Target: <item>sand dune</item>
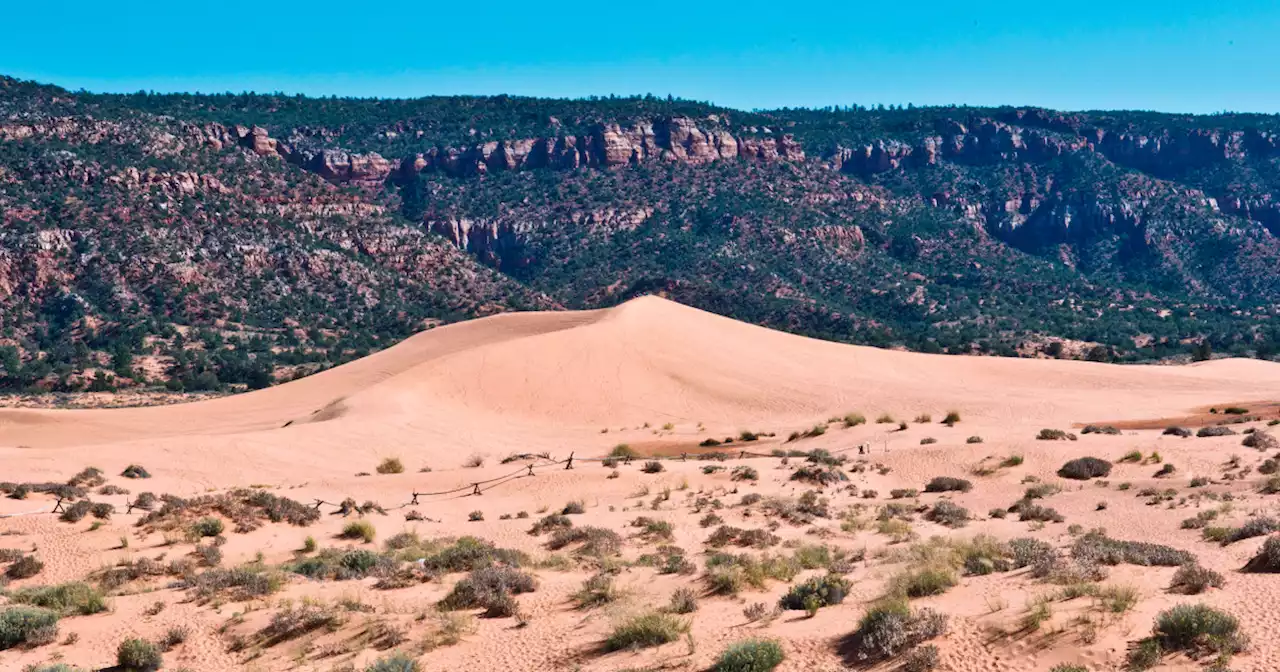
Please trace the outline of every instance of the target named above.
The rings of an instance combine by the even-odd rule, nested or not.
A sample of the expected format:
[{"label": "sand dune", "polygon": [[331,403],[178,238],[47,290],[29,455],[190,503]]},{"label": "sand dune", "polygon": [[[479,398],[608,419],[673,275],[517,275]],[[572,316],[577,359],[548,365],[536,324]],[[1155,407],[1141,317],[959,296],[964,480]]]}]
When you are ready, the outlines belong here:
[{"label": "sand dune", "polygon": [[[519,598],[528,622],[483,618],[459,642],[425,654],[434,605],[462,575],[455,573],[396,590],[374,590],[374,579],[333,582],[292,578],[277,596],[223,607],[202,604],[164,577],[137,581],[113,593],[110,613],[63,619],[78,641],[0,652],[0,670],[18,670],[56,654],[73,664],[105,667],[123,636],[158,638],[169,626],[187,627],[191,638],[166,657],[166,668],[343,670],[338,663],[362,666],[381,654],[366,641],[372,621],[402,629],[428,669],[529,670],[706,669],[724,646],[747,635],[780,638],[788,655],[780,670],[842,670],[839,643],[901,565],[892,554],[906,545],[876,531],[874,515],[892,488],[918,488],[940,474],[975,478],[973,491],[897,500],[925,508],[946,497],[974,512],[974,522],[959,530],[916,517],[917,536],[1033,536],[1065,549],[1080,531],[983,515],[1011,504],[1036,480],[1063,486],[1049,503],[1082,529],[1102,527],[1121,539],[1173,544],[1225,573],[1244,565],[1261,540],[1218,547],[1179,525],[1204,507],[1220,510],[1223,523],[1275,508],[1248,477],[1268,455],[1240,447],[1240,435],[1196,439],[1161,436],[1159,418],[1221,419],[1206,408],[1238,404],[1274,415],[1280,365],[1250,360],[1219,360],[1188,366],[1124,366],[1079,362],[924,355],[823,342],[747,325],[656,298],[642,298],[606,311],[502,315],[427,331],[375,355],[305,379],[244,395],[173,406],[127,410],[0,410],[0,481],[63,481],[90,464],[133,494],[91,495],[118,508],[109,521],[61,522],[50,513],[52,497],[0,498],[0,547],[33,550],[46,563],[43,573],[14,587],[80,578],[125,560],[193,558],[195,542],[135,526],[141,512],[124,513],[125,504],[141,490],[187,497],[252,486],[302,502],[374,501],[390,510],[369,516],[381,540],[403,530],[437,538],[471,534],[541,557],[549,550],[516,512],[541,514],[580,498],[588,509],[579,520],[623,532],[618,604],[594,612],[575,608],[570,596],[597,567],[583,560],[539,573],[540,588]],[[691,622],[696,646],[676,643],[638,653],[600,654],[599,642],[622,614],[662,605],[677,587],[706,588],[701,575],[660,574],[638,560],[658,542],[639,538],[630,522],[641,512],[672,523],[673,538],[702,572],[711,530],[699,522],[711,510],[739,528],[770,527],[783,541],[771,553],[818,542],[867,556],[846,571],[853,583],[849,600],[810,619],[797,615],[748,624],[741,613],[749,602],[775,603],[789,585],[782,580],[734,598],[705,595]],[[1173,567],[1119,567],[1108,581],[1137,590],[1139,605],[1119,615],[1101,614],[1084,599],[1062,600],[1043,634],[1014,634],[1033,599],[1059,589],[1020,572],[970,577],[944,595],[917,601],[953,615],[951,633],[938,641],[944,671],[1045,671],[1062,662],[1088,665],[1089,671],[1121,669],[1127,644],[1147,634],[1156,612],[1188,598],[1167,592]],[[535,477],[510,480],[474,497],[469,484],[509,476],[532,462],[498,463],[508,453],[601,456],[618,442],[671,455],[694,450],[707,438],[728,438],[745,429],[774,435],[725,450],[829,450],[857,458],[857,445],[872,445],[864,464],[848,463],[850,482],[820,489],[833,509],[865,522],[843,526],[838,513],[801,526],[738,503],[744,492],[795,498],[810,487],[789,478],[798,461],[733,456],[719,472],[698,461],[670,460],[660,475],[583,461],[575,471],[538,462]],[[1230,573],[1226,587],[1195,598],[1236,612],[1256,646],[1231,668],[1261,672],[1280,665],[1272,607],[1278,589],[1267,575]],[[253,560],[276,566],[296,559],[304,537],[314,536],[322,547],[377,547],[337,538],[346,517],[326,515],[305,530],[280,523],[225,535],[223,567]],[[289,601],[304,597],[319,605],[362,604],[360,615],[294,642],[240,652],[232,643],[260,631]],[[1173,476],[1155,477],[1156,464],[1117,463],[1107,488],[1059,479],[1055,471],[1068,458],[1089,455],[1114,459],[1134,449],[1178,466]],[[1131,421],[1136,431],[1064,441],[1036,441],[1036,431],[1093,421]],[[1154,504],[1133,495],[1184,486],[1194,476],[1213,476],[1212,484]],[[154,477],[135,482],[116,476],[131,462],[145,465]],[[850,429],[826,419],[859,410],[872,421]],[[368,475],[387,456],[402,459],[406,473]],[[787,443],[789,431],[826,425],[827,433]],[[759,470],[759,481],[734,480],[735,465]],[[937,423],[952,408],[964,417],[955,428]],[[1198,669],[1186,659],[1170,658],[1164,669]],[[460,490],[410,503],[412,493],[448,491]],[[484,467],[462,468],[472,454],[487,457]],[[1021,458],[1014,467],[989,468],[1011,454]],[[424,522],[404,521],[409,509],[426,514]],[[896,424],[929,413],[933,421]],[[1264,417],[1247,426],[1268,432]]]}]

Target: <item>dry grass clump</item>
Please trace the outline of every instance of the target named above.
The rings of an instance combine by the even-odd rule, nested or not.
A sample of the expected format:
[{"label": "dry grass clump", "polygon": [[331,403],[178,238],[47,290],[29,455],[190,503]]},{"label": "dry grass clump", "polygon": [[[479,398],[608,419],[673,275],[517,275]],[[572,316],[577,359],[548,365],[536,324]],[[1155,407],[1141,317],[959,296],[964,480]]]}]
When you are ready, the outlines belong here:
[{"label": "dry grass clump", "polygon": [[282,588],[286,580],[282,572],[257,564],[249,564],[234,568],[213,568],[185,579],[185,584],[194,590],[198,601],[206,601],[216,597],[223,596],[238,600],[245,600],[274,594]]},{"label": "dry grass clump", "polygon": [[765,589],[769,579],[784,581],[791,581],[800,571],[800,565],[792,558],[767,554],[757,557],[747,554],[714,553],[707,558],[705,579],[710,593],[722,595],[736,595],[742,590],[749,587],[759,590]]},{"label": "dry grass clump", "polygon": [[946,615],[927,608],[912,610],[905,599],[889,599],[873,605],[859,622],[857,630],[843,639],[840,648],[847,664],[851,666],[863,666],[892,658],[912,648],[946,633],[948,620]]},{"label": "dry grass clump", "polygon": [[926,484],[924,491],[930,493],[954,491],[963,492],[969,492],[972,488],[972,482],[965,479],[952,477],[935,477]]},{"label": "dry grass clump", "polygon": [[664,545],[656,546],[653,553],[642,554],[637,559],[637,564],[643,566],[650,566],[656,568],[659,574],[693,574],[696,570],[696,566],[686,557],[684,549],[671,545]]},{"label": "dry grass clump", "polygon": [[507,617],[515,615],[519,609],[513,598],[514,595],[536,591],[537,583],[533,576],[515,568],[501,565],[496,565],[475,570],[456,584],[452,590],[439,603],[439,607],[444,610],[485,608],[484,617]]},{"label": "dry grass clump", "polygon": [[695,612],[698,608],[696,592],[688,587],[682,587],[674,591],[666,608],[669,613],[680,614],[686,614]]},{"label": "dry grass clump", "polygon": [[722,525],[714,531],[705,543],[714,548],[720,548],[731,544],[744,547],[752,547],[761,549],[768,548],[781,542],[781,538],[763,529],[742,529],[726,525]]},{"label": "dry grass clump", "polygon": [[257,639],[261,646],[268,647],[303,636],[322,629],[334,631],[345,622],[344,615],[332,606],[305,599],[301,604],[286,603],[283,608],[274,614],[266,626],[257,633]]},{"label": "dry grass clump", "polygon": [[11,563],[5,572],[5,577],[9,579],[23,579],[33,577],[44,569],[44,563],[33,555],[22,555]]},{"label": "dry grass clump", "polygon": [[365,543],[369,543],[373,542],[376,536],[376,529],[370,521],[362,520],[357,520],[346,523],[338,537],[345,539],[357,539],[361,540]]},{"label": "dry grass clump", "polygon": [[673,526],[669,522],[652,518],[645,516],[641,516],[631,521],[630,526],[640,528],[639,536],[648,541],[659,540],[663,540],[670,541],[674,537]]},{"label": "dry grass clump", "polygon": [[590,609],[617,601],[622,595],[621,591],[615,586],[613,576],[607,573],[599,573],[588,578],[576,592],[571,595],[570,599],[576,603],[579,609]]},{"label": "dry grass clump", "polygon": [[1084,457],[1068,461],[1056,472],[1060,477],[1077,480],[1087,480],[1091,478],[1098,478],[1108,476],[1113,466],[1109,461],[1094,457]]},{"label": "dry grass clump", "polygon": [[689,631],[690,627],[689,623],[673,615],[657,611],[652,611],[633,616],[617,624],[603,643],[603,648],[607,651],[629,650],[653,647],[676,641]]}]

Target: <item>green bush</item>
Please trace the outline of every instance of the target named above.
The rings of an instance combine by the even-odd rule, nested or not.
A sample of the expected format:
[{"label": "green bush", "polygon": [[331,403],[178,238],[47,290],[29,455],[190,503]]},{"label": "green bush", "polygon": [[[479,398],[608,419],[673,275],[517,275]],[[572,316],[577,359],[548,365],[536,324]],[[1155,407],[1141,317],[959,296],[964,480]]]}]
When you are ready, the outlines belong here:
[{"label": "green bush", "polygon": [[221,534],[224,530],[224,524],[222,520],[216,517],[209,516],[199,519],[192,524],[190,529],[192,536],[198,538],[215,537]]},{"label": "green bush", "polygon": [[654,611],[637,615],[617,624],[604,642],[604,648],[608,651],[653,647],[676,641],[690,629],[688,623],[672,615]]},{"label": "green bush", "polygon": [[382,474],[397,474],[405,472],[403,464],[399,458],[392,457],[388,457],[381,462],[376,468],[377,473]]},{"label": "green bush", "polygon": [[1074,440],[1076,439],[1075,435],[1058,429],[1046,429],[1039,430],[1039,432],[1036,437],[1037,440]]},{"label": "green bush", "polygon": [[14,592],[10,597],[11,601],[17,604],[26,604],[53,610],[64,616],[77,615],[88,615],[105,611],[107,607],[102,590],[83,582],[68,582],[54,585],[25,587]]},{"label": "green bush", "polygon": [[609,452],[609,457],[620,458],[634,458],[639,457],[639,453],[633,449],[627,444],[618,444]]},{"label": "green bush", "polygon": [[1105,477],[1110,473],[1112,466],[1109,461],[1094,457],[1085,457],[1071,460],[1065,463],[1057,472],[1060,477],[1078,480],[1086,480],[1093,478]]},{"label": "green bush", "polygon": [[1199,594],[1211,587],[1220,588],[1224,585],[1224,579],[1221,574],[1213,570],[1204,567],[1192,561],[1179,567],[1171,582],[1170,589],[1185,594]]},{"label": "green bush", "polygon": [[536,591],[537,583],[533,576],[511,567],[501,566],[493,566],[475,570],[456,584],[452,590],[439,603],[440,609],[449,610],[486,608],[485,617],[505,617],[514,615],[516,606],[511,596]]},{"label": "green bush", "polygon": [[788,610],[809,610],[815,601],[817,608],[839,604],[846,598],[851,585],[846,579],[836,574],[828,574],[821,577],[815,577],[793,587],[779,600],[779,607]]},{"label": "green bush", "polygon": [[154,644],[142,639],[131,638],[121,642],[117,650],[117,665],[126,672],[141,672],[159,669],[162,665],[162,654]]},{"label": "green bush", "polygon": [[24,555],[13,562],[6,570],[5,575],[10,579],[20,579],[29,578],[36,575],[42,570],[44,566],[42,561],[32,555]]},{"label": "green bush", "polygon": [[912,611],[904,599],[891,599],[873,605],[860,620],[857,630],[849,636],[847,646],[841,646],[852,653],[848,663],[861,665],[892,658],[902,652],[946,633],[948,620],[945,615],[927,608]]},{"label": "green bush", "polygon": [[891,578],[889,584],[889,594],[894,595],[915,598],[937,595],[941,594],[958,584],[959,579],[952,568],[938,564],[934,564],[905,570]]},{"label": "green bush", "polygon": [[966,479],[951,477],[935,477],[926,484],[924,491],[930,493],[953,491],[968,492],[972,489],[972,483]]},{"label": "green bush", "polygon": [[56,639],[57,633],[58,613],[49,609],[33,606],[12,606],[0,612],[0,651],[22,645],[29,645],[33,646],[51,642]]},{"label": "green bush", "polygon": [[422,672],[422,667],[415,659],[410,657],[406,654],[397,652],[387,657],[380,658],[368,666],[364,668],[364,672]]},{"label": "green bush", "polygon": [[782,648],[776,641],[760,639],[747,639],[730,645],[718,658],[712,668],[712,672],[769,672],[778,666],[785,658]]}]

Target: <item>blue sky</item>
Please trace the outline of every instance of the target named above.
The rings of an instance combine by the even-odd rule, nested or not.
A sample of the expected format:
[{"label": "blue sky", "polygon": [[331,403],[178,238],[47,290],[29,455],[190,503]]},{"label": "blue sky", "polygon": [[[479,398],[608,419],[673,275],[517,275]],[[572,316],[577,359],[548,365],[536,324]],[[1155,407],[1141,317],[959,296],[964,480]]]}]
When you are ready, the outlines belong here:
[{"label": "blue sky", "polygon": [[1063,109],[1134,108],[1189,112],[1240,111],[1280,112],[1280,0],[1076,0],[1072,2],[941,2],[900,0],[827,2],[627,3],[562,1],[557,3],[499,2],[231,2],[218,3],[60,0],[55,6],[40,2],[11,3],[0,47],[0,73],[96,91],[281,91],[292,93],[403,97],[453,93],[582,96],[593,94],[666,93],[742,108],[889,103],[1038,105]]}]

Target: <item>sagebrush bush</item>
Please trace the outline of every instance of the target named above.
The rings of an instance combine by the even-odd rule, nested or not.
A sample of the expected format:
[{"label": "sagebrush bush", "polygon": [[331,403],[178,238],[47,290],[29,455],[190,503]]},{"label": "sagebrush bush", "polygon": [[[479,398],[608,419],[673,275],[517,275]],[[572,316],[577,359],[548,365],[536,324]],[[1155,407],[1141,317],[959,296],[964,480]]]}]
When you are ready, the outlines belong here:
[{"label": "sagebrush bush", "polygon": [[893,599],[874,604],[860,620],[857,630],[849,636],[849,648],[855,661],[865,663],[893,658],[900,653],[929,640],[945,634],[947,629],[947,616],[927,608],[912,611],[905,600]]},{"label": "sagebrush bush", "polygon": [[689,624],[673,615],[655,611],[636,615],[616,625],[604,642],[604,648],[609,651],[652,647],[676,641],[689,630]]},{"label": "sagebrush bush", "polygon": [[486,617],[501,618],[515,615],[516,606],[511,596],[536,591],[537,583],[533,576],[513,567],[497,565],[474,570],[465,578],[459,581],[453,588],[439,603],[440,609],[449,610],[484,608]]},{"label": "sagebrush bush", "polygon": [[1216,426],[1211,426],[1203,427],[1196,432],[1196,436],[1201,438],[1208,437],[1214,437],[1232,435],[1236,434],[1236,432],[1228,427],[1218,425]]},{"label": "sagebrush bush", "polygon": [[1214,654],[1221,663],[1234,654],[1247,650],[1248,638],[1239,629],[1239,622],[1231,615],[1203,604],[1182,604],[1157,614],[1152,636],[1142,641],[1129,652],[1129,670],[1144,670],[1156,666],[1164,653],[1184,651],[1193,656],[1204,654]]},{"label": "sagebrush bush", "polygon": [[1120,430],[1113,426],[1107,425],[1100,425],[1087,425],[1081,430],[1081,434],[1085,435],[1092,434],[1117,435],[1121,434]]},{"label": "sagebrush bush", "polygon": [[364,668],[364,672],[422,672],[422,666],[414,659],[403,653],[398,652],[379,659]]},{"label": "sagebrush bush", "polygon": [[576,551],[579,555],[601,557],[616,555],[620,552],[622,545],[621,536],[609,529],[591,526],[586,526],[578,528],[561,528],[556,530],[548,542],[547,547],[551,550],[557,550],[573,544],[581,544]]},{"label": "sagebrush bush", "polygon": [[10,579],[24,579],[34,576],[43,570],[45,564],[33,555],[23,555],[11,563],[5,572],[5,576]]},{"label": "sagebrush bush", "polygon": [[51,642],[56,639],[59,616],[54,610],[33,606],[12,606],[0,611],[0,651],[22,645],[33,646]]},{"label": "sagebrush bush", "polygon": [[1098,478],[1108,476],[1113,466],[1109,461],[1094,457],[1084,457],[1068,461],[1056,472],[1060,477],[1077,480],[1087,480],[1091,478]]},{"label": "sagebrush bush", "polygon": [[1210,588],[1221,588],[1224,584],[1224,578],[1220,573],[1202,566],[1195,562],[1190,562],[1179,567],[1171,582],[1170,589],[1185,594],[1199,594]]},{"label": "sagebrush bush", "polygon": [[1050,429],[1046,428],[1039,431],[1036,437],[1037,440],[1074,440],[1076,439],[1075,435],[1058,429]]},{"label": "sagebrush bush", "polygon": [[216,537],[224,532],[224,524],[222,520],[211,516],[202,518],[192,523],[190,528],[191,536],[197,538]]},{"label": "sagebrush bush", "polygon": [[972,483],[966,479],[951,477],[935,477],[926,484],[924,491],[931,493],[952,491],[965,492],[969,492],[972,488]]},{"label": "sagebrush bush", "polygon": [[1164,429],[1162,433],[1164,435],[1170,435],[1185,438],[1192,436],[1192,432],[1185,428],[1175,426],[1171,426]]},{"label": "sagebrush bush", "polygon": [[1131,564],[1146,566],[1167,566],[1176,567],[1195,561],[1194,556],[1187,552],[1163,545],[1143,542],[1122,541],[1109,538],[1095,531],[1080,537],[1072,547],[1072,557],[1083,561],[1105,565]]},{"label": "sagebrush bush", "polygon": [[582,609],[589,609],[616,601],[622,595],[614,584],[613,575],[601,573],[592,576],[585,581],[580,589],[570,597]]},{"label": "sagebrush bush", "polygon": [[916,598],[942,594],[959,583],[959,579],[954,569],[948,566],[936,563],[907,569],[892,577],[889,582],[889,593],[893,595]]},{"label": "sagebrush bush", "polygon": [[909,652],[903,659],[901,667],[902,672],[930,672],[938,667],[941,661],[939,650],[936,645],[928,644],[917,647]]},{"label": "sagebrush bush", "polygon": [[134,479],[141,479],[150,478],[151,475],[147,469],[139,465],[131,464],[120,474],[124,477]]},{"label": "sagebrush bush", "polygon": [[747,639],[730,645],[717,659],[716,663],[711,667],[712,672],[769,672],[777,667],[785,658],[784,652],[777,641],[762,639]]},{"label": "sagebrush bush", "polygon": [[121,642],[117,650],[117,664],[125,672],[140,672],[160,669],[162,663],[162,655],[158,648],[155,644],[141,639],[131,638]]},{"label": "sagebrush bush", "polygon": [[1272,536],[1265,540],[1256,555],[1245,564],[1244,571],[1258,573],[1275,573],[1280,572],[1280,536]]},{"label": "sagebrush bush", "polygon": [[666,471],[664,466],[660,461],[646,461],[642,468],[642,472],[651,474]]},{"label": "sagebrush bush", "polygon": [[686,614],[695,612],[698,608],[696,592],[688,587],[682,587],[674,590],[667,607],[668,611],[675,614]]},{"label": "sagebrush bush", "polygon": [[927,519],[952,528],[965,527],[970,519],[970,513],[968,509],[957,505],[947,500],[941,500],[935,504],[926,515]]}]

